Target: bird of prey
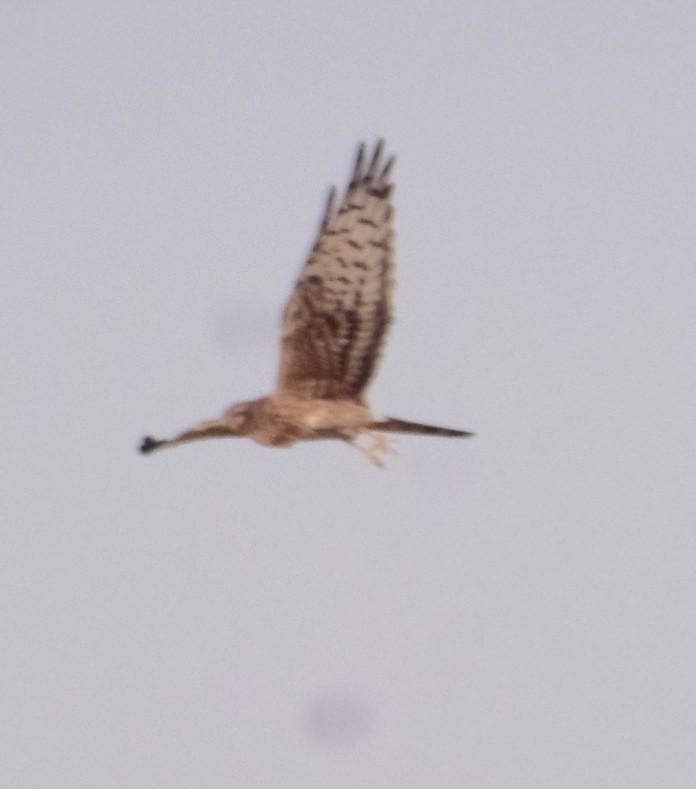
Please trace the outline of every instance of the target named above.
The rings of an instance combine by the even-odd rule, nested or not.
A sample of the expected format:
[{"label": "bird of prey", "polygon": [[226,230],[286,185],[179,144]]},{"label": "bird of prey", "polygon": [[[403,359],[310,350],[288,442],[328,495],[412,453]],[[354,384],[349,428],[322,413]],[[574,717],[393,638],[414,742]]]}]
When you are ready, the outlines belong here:
[{"label": "bird of prey", "polygon": [[160,440],[147,436],[139,447],[143,453],[201,439],[247,436],[266,446],[288,446],[302,440],[339,439],[358,447],[371,462],[382,466],[382,456],[390,447],[385,433],[405,433],[455,437],[473,436],[469,432],[373,415],[367,403],[365,392],[375,373],[392,319],[394,241],[391,173],[396,159],[392,156],[383,161],[384,141],[380,140],[367,161],[364,143],[360,145],[351,180],[344,196],[337,206],[335,187],[331,189],[316,241],[304,266],[283,315],[281,364],[275,394],[229,407],[220,417],[203,422],[170,439]]}]

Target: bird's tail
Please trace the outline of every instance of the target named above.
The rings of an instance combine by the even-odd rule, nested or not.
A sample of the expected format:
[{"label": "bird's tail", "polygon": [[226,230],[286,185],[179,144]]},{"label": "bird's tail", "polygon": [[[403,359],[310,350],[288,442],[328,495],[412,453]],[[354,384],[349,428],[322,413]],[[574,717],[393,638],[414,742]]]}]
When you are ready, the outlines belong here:
[{"label": "bird's tail", "polygon": [[466,431],[423,424],[389,417],[385,418],[375,422],[370,425],[370,429],[377,431],[400,433],[407,433],[429,435],[435,435],[447,437],[474,437],[474,433]]}]

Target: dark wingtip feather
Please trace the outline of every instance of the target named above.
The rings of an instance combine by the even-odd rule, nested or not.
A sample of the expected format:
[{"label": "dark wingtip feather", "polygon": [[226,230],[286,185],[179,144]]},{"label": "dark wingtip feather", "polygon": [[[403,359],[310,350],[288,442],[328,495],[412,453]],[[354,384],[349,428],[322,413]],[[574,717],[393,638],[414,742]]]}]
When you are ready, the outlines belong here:
[{"label": "dark wingtip feather", "polygon": [[323,231],[327,227],[335,212],[336,198],[337,192],[335,186],[332,186],[329,191],[325,209],[321,222],[321,230]]},{"label": "dark wingtip feather", "polygon": [[379,139],[375,147],[367,172],[365,176],[365,180],[370,181],[374,181],[378,174],[381,160],[384,148],[384,139]]},{"label": "dark wingtip feather", "polygon": [[365,143],[361,142],[359,145],[353,172],[350,183],[355,184],[362,180],[365,157]]},{"label": "dark wingtip feather", "polygon": [[391,172],[395,164],[396,156],[392,155],[387,161],[379,177],[379,181],[383,183],[388,182]]},{"label": "dark wingtip feather", "polygon": [[157,440],[150,436],[146,436],[142,441],[139,447],[139,451],[144,454],[148,454],[168,442],[165,441]]}]

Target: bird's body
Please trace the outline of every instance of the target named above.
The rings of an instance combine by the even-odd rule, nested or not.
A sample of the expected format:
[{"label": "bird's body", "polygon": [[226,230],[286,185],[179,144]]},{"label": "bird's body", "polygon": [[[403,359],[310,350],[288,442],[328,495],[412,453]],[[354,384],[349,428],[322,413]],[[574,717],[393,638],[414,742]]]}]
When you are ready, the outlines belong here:
[{"label": "bird's body", "polygon": [[[206,421],[169,440],[144,439],[140,447],[143,452],[205,438],[245,435],[266,446],[288,446],[298,441],[332,438],[355,443],[363,434],[394,432],[454,436],[471,436],[468,432],[373,416],[364,395],[376,369],[392,318],[393,264],[393,211],[390,197],[393,189],[389,176],[394,163],[393,156],[382,166],[383,141],[377,144],[369,165],[365,167],[364,146],[360,147],[351,181],[338,211],[335,206],[335,190],[331,191],[316,243],[304,267],[283,315],[281,364],[276,392],[270,396],[232,406],[220,418]],[[360,447],[373,462],[381,465],[380,453],[386,450],[386,440],[377,437],[373,447]]]}]

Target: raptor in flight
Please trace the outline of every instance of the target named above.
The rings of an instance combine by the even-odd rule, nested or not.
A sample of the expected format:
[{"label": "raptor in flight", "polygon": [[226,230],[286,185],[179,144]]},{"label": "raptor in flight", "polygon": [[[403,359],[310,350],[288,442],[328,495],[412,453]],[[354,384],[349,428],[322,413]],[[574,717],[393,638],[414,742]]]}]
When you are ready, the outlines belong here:
[{"label": "raptor in flight", "polygon": [[395,161],[393,156],[383,162],[384,143],[380,140],[367,163],[364,145],[360,145],[351,181],[338,207],[335,188],[331,190],[315,245],[304,266],[283,315],[281,365],[275,393],[265,398],[233,405],[218,418],[203,422],[170,439],[160,440],[147,436],[139,446],[142,453],[199,439],[247,436],[266,446],[288,446],[300,440],[341,439],[358,447],[371,461],[381,466],[381,454],[389,448],[385,433],[410,433],[455,437],[471,437],[469,432],[372,415],[364,394],[375,373],[393,315],[392,309],[394,244],[391,172]]}]

